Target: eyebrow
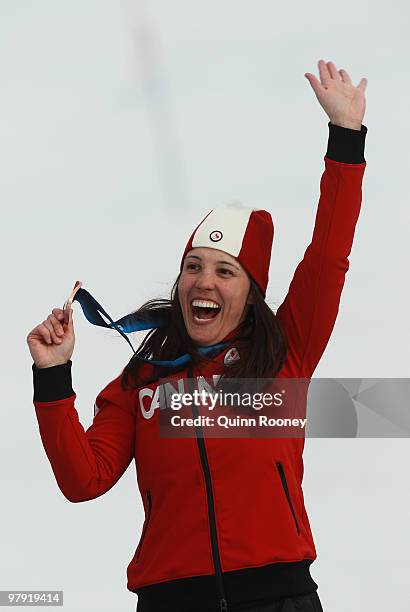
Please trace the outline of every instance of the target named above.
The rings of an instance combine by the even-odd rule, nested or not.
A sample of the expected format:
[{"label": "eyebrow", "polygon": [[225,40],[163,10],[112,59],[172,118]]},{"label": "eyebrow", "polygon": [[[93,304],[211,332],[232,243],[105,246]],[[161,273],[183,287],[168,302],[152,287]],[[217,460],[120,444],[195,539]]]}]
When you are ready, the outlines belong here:
[{"label": "eyebrow", "polygon": [[[222,264],[229,265],[233,267],[239,271],[240,270],[239,267],[238,267],[230,262],[221,260],[216,262],[218,264]],[[197,259],[201,261],[201,259],[199,256],[193,255],[187,255],[186,258],[193,258]]]}]

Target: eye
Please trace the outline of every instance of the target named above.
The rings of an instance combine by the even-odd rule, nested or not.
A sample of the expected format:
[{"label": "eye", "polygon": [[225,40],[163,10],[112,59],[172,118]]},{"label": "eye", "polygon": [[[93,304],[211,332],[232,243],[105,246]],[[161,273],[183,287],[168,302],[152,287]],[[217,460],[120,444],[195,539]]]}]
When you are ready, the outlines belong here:
[{"label": "eye", "polygon": [[229,269],[223,268],[219,268],[219,272],[220,272],[225,276],[233,275],[232,271]]},{"label": "eye", "polygon": [[199,264],[193,263],[194,262],[190,262],[186,264],[185,268],[189,270],[197,270],[199,268]]}]

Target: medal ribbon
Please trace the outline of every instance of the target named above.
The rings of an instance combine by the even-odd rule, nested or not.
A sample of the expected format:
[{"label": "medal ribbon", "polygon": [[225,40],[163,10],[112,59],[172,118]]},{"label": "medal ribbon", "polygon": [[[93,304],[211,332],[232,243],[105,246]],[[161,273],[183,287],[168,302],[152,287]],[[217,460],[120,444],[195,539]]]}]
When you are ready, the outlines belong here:
[{"label": "medal ribbon", "polygon": [[[165,327],[167,320],[163,314],[152,312],[150,315],[142,317],[136,313],[126,315],[116,321],[113,320],[110,316],[91,294],[83,288],[79,288],[73,297],[73,301],[78,301],[87,320],[94,325],[117,330],[120,335],[126,340],[131,347],[137,359],[149,364],[164,366],[173,368],[183,366],[191,361],[191,356],[187,353],[174,360],[156,360],[143,358],[137,355],[132,344],[126,334],[132,333],[132,332]],[[216,354],[229,345],[226,343],[221,343],[210,346],[199,348],[199,352],[205,355],[209,355]],[[106,322],[102,316],[103,314],[110,323]]]}]

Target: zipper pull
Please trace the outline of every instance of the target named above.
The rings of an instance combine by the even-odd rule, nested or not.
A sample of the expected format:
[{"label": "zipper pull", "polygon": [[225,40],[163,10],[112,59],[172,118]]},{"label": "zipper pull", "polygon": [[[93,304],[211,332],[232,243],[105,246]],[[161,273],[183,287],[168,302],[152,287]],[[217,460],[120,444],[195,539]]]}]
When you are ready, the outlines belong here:
[{"label": "zipper pull", "polygon": [[220,601],[220,612],[228,612],[228,605],[226,599],[222,598]]}]

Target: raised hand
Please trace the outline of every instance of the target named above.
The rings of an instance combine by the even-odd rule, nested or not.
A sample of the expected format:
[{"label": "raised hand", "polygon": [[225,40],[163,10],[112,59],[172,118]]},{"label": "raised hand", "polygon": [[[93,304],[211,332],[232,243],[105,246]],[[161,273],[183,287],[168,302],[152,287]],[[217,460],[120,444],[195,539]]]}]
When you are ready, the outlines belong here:
[{"label": "raised hand", "polygon": [[30,331],[26,339],[32,357],[36,367],[41,368],[49,367],[66,363],[71,357],[74,349],[75,339],[72,314],[72,309],[69,310],[69,321],[65,324],[63,310],[55,307],[45,320]]},{"label": "raised hand", "polygon": [[327,114],[330,120],[333,124],[352,129],[360,130],[365,111],[366,104],[365,97],[365,91],[367,84],[367,78],[362,78],[357,86],[353,85],[350,77],[346,70],[342,69],[338,70],[333,62],[326,62],[320,59],[318,62],[320,81],[311,73],[305,73],[305,77],[309,80],[319,102]]}]

